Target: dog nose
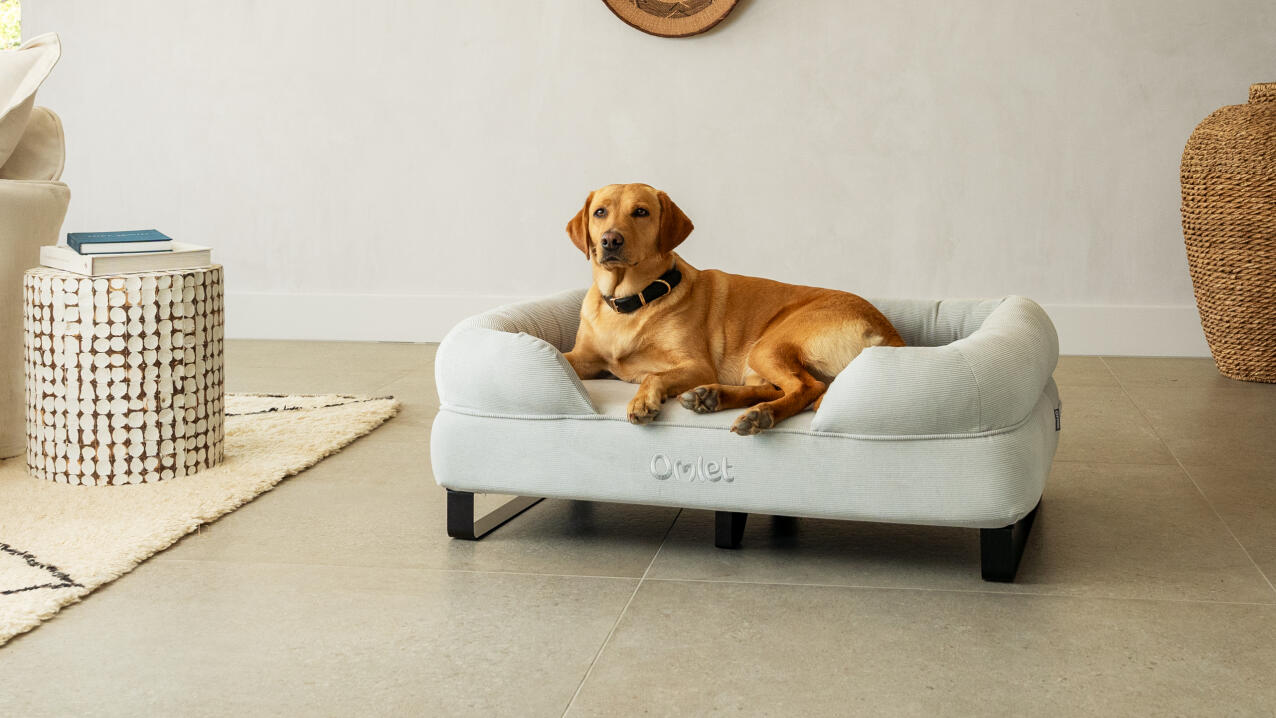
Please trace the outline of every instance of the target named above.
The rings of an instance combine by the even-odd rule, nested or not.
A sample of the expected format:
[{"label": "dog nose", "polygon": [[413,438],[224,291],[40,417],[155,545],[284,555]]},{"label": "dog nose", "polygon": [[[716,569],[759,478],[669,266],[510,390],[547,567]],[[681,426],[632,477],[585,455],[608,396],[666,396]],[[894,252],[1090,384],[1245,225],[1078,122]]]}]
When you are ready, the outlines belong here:
[{"label": "dog nose", "polygon": [[615,230],[608,230],[601,235],[601,244],[604,249],[618,249],[623,245],[624,239],[622,234]]}]

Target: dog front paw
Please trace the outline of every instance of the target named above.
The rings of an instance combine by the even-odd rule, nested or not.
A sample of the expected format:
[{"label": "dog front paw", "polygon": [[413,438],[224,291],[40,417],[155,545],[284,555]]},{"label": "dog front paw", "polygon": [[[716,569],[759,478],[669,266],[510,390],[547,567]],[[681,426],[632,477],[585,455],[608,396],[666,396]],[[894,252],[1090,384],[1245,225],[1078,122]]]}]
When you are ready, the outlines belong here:
[{"label": "dog front paw", "polygon": [[640,425],[649,423],[657,417],[661,409],[661,402],[659,398],[653,400],[639,394],[631,400],[627,408],[627,418],[630,423]]},{"label": "dog front paw", "polygon": [[775,423],[772,411],[769,407],[758,407],[741,414],[735,421],[731,427],[731,431],[742,436],[754,435],[773,427]]},{"label": "dog front paw", "polygon": [[719,393],[717,389],[706,386],[699,386],[680,395],[679,400],[682,406],[694,412],[702,414],[716,412],[719,406]]}]

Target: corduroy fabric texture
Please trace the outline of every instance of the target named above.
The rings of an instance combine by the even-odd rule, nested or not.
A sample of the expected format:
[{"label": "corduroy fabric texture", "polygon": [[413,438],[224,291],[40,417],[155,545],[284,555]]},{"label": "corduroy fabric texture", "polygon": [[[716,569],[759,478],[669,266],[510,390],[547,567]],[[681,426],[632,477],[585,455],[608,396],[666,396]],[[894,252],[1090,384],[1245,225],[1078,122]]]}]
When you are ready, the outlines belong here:
[{"label": "corduroy fabric texture", "polygon": [[728,431],[737,411],[698,416],[669,401],[651,426],[634,426],[625,421],[625,407],[636,386],[612,380],[580,381],[559,353],[573,344],[583,290],[494,310],[461,323],[443,342],[435,365],[442,406],[431,433],[431,456],[437,483],[453,489],[845,519],[977,527],[1005,526],[1025,516],[1039,500],[1057,444],[1058,391],[1050,377],[1059,355],[1055,331],[1044,311],[1028,299],[932,301],[896,300],[875,302],[912,346],[866,351],[834,381],[819,413],[804,412],[759,437],[739,437]]},{"label": "corduroy fabric texture", "polygon": [[453,331],[474,327],[509,333],[525,333],[544,340],[561,352],[569,352],[574,345],[580,319],[580,309],[588,290],[581,289],[566,291],[540,299],[503,306],[475,316],[461,322]]},{"label": "corduroy fabric texture", "polygon": [[870,302],[888,317],[908,346],[921,346],[930,347],[943,346],[968,336],[978,329],[984,321],[1004,300],[1000,299],[958,299],[936,300],[898,299],[874,299]]},{"label": "corduroy fabric texture", "polygon": [[[1013,295],[999,302],[967,302],[948,309],[965,309],[969,318],[963,322],[960,311],[937,312],[933,321],[923,323],[913,337],[921,346],[866,348],[832,383],[812,424],[815,430],[846,433],[899,435],[984,432],[1016,424],[1028,414],[1052,374],[1058,359],[1057,333],[1045,311],[1033,301]],[[900,306],[885,302],[883,312],[894,322]],[[941,342],[964,332],[963,336],[939,346]],[[978,317],[995,306],[978,325]]]},{"label": "corduroy fabric texture", "polygon": [[562,354],[574,345],[585,290],[571,290],[543,299],[500,307],[463,321],[443,339],[435,359],[436,381],[441,403],[471,410],[539,414],[593,414],[598,413],[580,380]]},{"label": "corduroy fabric texture", "polygon": [[[837,433],[897,435],[982,432],[1014,424],[1027,415],[1054,370],[1058,357],[1057,333],[1044,310],[1029,299],[1015,296],[988,300],[880,300],[873,303],[894,323],[909,347],[875,347],[865,351],[833,381],[811,428]],[[476,411],[500,414],[585,414],[597,412],[587,391],[561,355],[573,346],[584,290],[573,290],[539,300],[504,306],[465,320],[445,338],[436,361],[436,377],[442,403]],[[716,423],[731,425],[725,412]]]},{"label": "corduroy fabric texture", "polygon": [[1059,401],[1052,381],[1039,396],[1033,412],[1014,428],[986,434],[904,438],[852,436],[802,430],[797,417],[757,437],[740,437],[722,428],[679,422],[683,409],[671,406],[652,424],[634,427],[623,419],[623,404],[605,405],[606,414],[591,416],[507,416],[479,415],[443,407],[431,430],[431,461],[438,484],[460,490],[835,519],[988,528],[1010,525],[1030,512],[1040,498],[1057,443],[1054,416]]}]

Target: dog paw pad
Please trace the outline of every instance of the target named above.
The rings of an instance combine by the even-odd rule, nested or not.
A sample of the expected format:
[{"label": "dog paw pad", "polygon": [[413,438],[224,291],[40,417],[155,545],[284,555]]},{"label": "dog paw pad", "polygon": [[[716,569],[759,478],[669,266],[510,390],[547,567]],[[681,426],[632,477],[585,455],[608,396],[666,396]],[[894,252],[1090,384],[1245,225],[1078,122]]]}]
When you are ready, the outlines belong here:
[{"label": "dog paw pad", "polygon": [[717,390],[704,386],[700,386],[681,394],[679,398],[680,403],[686,408],[697,413],[709,413],[717,411],[719,404],[719,395]]},{"label": "dog paw pad", "polygon": [[627,409],[627,418],[630,423],[638,425],[647,424],[651,422],[659,415],[661,408],[660,403],[650,403],[636,399],[632,401]]},{"label": "dog paw pad", "polygon": [[774,426],[774,416],[770,409],[764,408],[760,409],[752,409],[739,416],[731,427],[731,431],[742,436],[755,435]]}]

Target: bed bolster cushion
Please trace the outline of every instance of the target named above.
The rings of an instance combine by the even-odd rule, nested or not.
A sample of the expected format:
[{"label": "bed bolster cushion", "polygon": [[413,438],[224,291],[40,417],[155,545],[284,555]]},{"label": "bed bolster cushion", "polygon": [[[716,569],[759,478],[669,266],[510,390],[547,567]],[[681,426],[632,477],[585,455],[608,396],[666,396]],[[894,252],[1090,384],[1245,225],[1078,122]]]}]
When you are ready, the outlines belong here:
[{"label": "bed bolster cushion", "polygon": [[458,328],[447,335],[437,351],[435,369],[440,402],[443,406],[467,411],[503,415],[573,415],[598,413],[582,383],[562,354],[546,341],[525,333],[514,333],[474,327]]},{"label": "bed bolster cushion", "polygon": [[811,425],[817,431],[870,435],[929,435],[991,432],[1015,426],[1029,415],[1050,379],[1058,359],[1058,335],[1046,312],[1036,303],[1023,297],[1009,296],[991,311],[976,331],[945,346],[873,347],[865,350],[833,380]]},{"label": "bed bolster cushion", "polygon": [[465,411],[503,415],[593,415],[598,413],[584,386],[561,352],[569,350],[574,342],[583,292],[574,290],[540,300],[501,307],[466,320],[449,332],[439,347],[435,362],[436,379],[440,400],[443,406]]},{"label": "bed bolster cushion", "polygon": [[1004,297],[991,299],[956,299],[934,300],[902,299],[874,299],[870,300],[891,322],[908,346],[938,347],[949,344],[975,332],[990,314],[1004,302]]},{"label": "bed bolster cushion", "polygon": [[561,352],[569,352],[574,345],[579,325],[581,308],[587,290],[578,289],[565,291],[548,297],[501,306],[465,320],[456,328],[477,327],[511,333],[525,333],[544,340]]}]

